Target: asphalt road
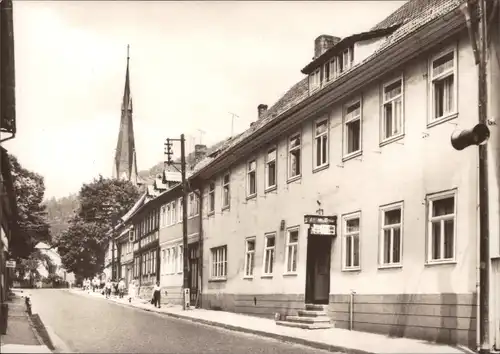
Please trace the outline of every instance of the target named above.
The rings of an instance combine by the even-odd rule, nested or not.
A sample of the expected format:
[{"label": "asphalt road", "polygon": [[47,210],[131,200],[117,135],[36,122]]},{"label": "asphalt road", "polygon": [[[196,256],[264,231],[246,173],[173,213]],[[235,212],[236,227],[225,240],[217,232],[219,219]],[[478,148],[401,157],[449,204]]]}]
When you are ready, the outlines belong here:
[{"label": "asphalt road", "polygon": [[98,298],[93,298],[70,293],[63,290],[39,289],[30,291],[35,312],[39,314],[44,323],[64,344],[71,352],[98,353],[231,353],[299,354],[328,353],[328,352],[257,336],[199,324],[124,306]]}]

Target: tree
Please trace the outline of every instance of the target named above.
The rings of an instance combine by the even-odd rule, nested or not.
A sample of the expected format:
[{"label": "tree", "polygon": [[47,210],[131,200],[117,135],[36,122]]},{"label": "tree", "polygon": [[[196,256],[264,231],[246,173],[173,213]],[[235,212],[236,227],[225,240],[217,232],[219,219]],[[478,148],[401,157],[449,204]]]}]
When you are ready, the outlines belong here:
[{"label": "tree", "polygon": [[33,281],[37,281],[41,278],[41,274],[39,272],[39,267],[43,265],[46,269],[50,269],[54,264],[50,257],[39,250],[36,250],[30,254],[28,258],[20,259],[18,266],[16,268],[16,278],[19,282],[25,279],[29,279],[30,285],[33,285]]},{"label": "tree", "polygon": [[75,219],[67,230],[61,234],[58,243],[58,251],[61,257],[61,261],[65,269],[80,277],[91,277],[102,271],[104,263],[104,249],[103,244],[105,240],[104,236],[107,230],[100,224],[93,222],[86,222],[80,219]]},{"label": "tree", "polygon": [[112,219],[123,216],[135,203],[139,197],[139,190],[131,182],[117,179],[107,179],[100,176],[91,183],[83,185],[79,193],[80,205],[77,214],[79,218],[87,222],[95,222],[110,228],[112,225]]},{"label": "tree", "polygon": [[111,228],[114,220],[122,216],[133,206],[140,196],[139,191],[131,182],[114,179],[107,179],[100,176],[92,182],[83,185],[79,194],[79,205],[75,217],[71,220],[69,229],[59,237],[57,244],[62,263],[67,270],[74,272],[77,277],[90,277],[102,271],[104,264],[104,246],[108,241],[107,233]]},{"label": "tree", "polygon": [[18,211],[18,215],[19,235],[14,235],[12,242],[13,246],[13,253],[16,258],[22,257],[26,258],[31,254],[36,243],[43,241],[50,243],[51,238],[49,226],[46,220],[46,211],[43,202],[45,191],[44,179],[41,175],[23,168],[15,156],[9,154],[9,156]]}]

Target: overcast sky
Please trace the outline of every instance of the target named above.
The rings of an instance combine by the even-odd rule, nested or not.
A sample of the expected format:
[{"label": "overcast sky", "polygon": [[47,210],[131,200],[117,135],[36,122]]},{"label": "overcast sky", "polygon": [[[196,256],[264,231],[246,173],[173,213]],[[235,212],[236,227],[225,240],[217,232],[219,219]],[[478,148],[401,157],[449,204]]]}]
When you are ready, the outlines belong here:
[{"label": "overcast sky", "polygon": [[257,117],[257,106],[261,103],[271,105],[295,83],[304,76],[299,71],[312,59],[314,38],[323,33],[341,37],[367,30],[402,5],[404,1],[301,1],[257,2],[229,1],[220,2],[102,1],[40,1],[14,0],[14,23],[16,66],[16,93],[18,136],[4,145],[27,168],[45,176],[46,197],[60,197],[79,191],[81,185],[100,174],[110,177],[118,133],[126,64],[126,45],[130,44],[130,63],[136,145],[139,170],[147,169],[163,159],[163,142],[166,137],[177,137],[182,133],[191,136],[189,148],[200,141],[199,129],[205,131],[202,143],[209,145],[231,135],[231,111],[239,116],[234,122],[234,133],[243,132]]}]

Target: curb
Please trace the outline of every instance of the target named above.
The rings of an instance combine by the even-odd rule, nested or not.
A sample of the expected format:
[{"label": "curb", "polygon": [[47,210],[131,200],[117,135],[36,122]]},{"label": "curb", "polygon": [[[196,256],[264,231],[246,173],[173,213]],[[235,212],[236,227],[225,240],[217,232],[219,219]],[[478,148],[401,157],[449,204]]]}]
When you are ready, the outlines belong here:
[{"label": "curb", "polygon": [[29,316],[28,315],[28,319],[35,335],[35,336],[40,344],[48,347],[51,351],[55,351],[55,347],[51,338],[43,322],[38,314],[33,314]]},{"label": "curb", "polygon": [[[178,314],[166,312],[160,312],[153,309],[136,306],[132,304],[119,302],[114,299],[108,299],[117,304],[158,314],[178,319],[187,320],[196,323],[200,323],[214,327],[224,328],[224,329],[251,334],[258,335],[264,337],[275,339],[285,342],[303,345],[317,349],[326,350],[326,351],[349,354],[374,354],[376,353],[362,350],[349,348],[323,343],[301,338],[258,330],[251,329],[234,325],[225,324],[219,322],[196,318]],[[75,292],[74,293],[78,295],[86,295]]]}]

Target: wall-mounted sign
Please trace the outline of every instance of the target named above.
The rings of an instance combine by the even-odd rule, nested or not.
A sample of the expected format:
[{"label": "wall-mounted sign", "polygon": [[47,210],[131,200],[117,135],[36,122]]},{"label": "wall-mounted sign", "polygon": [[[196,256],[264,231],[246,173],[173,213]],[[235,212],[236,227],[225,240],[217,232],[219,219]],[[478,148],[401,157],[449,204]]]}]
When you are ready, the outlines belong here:
[{"label": "wall-mounted sign", "polygon": [[333,216],[313,215],[305,215],[304,218],[304,223],[307,224],[321,224],[332,225],[336,225],[337,217],[338,216]]},{"label": "wall-mounted sign", "polygon": [[335,236],[336,234],[336,225],[320,224],[312,224],[310,230],[311,235],[322,235]]},{"label": "wall-mounted sign", "polygon": [[16,261],[14,260],[7,260],[6,263],[6,267],[9,268],[15,268],[16,266]]}]

